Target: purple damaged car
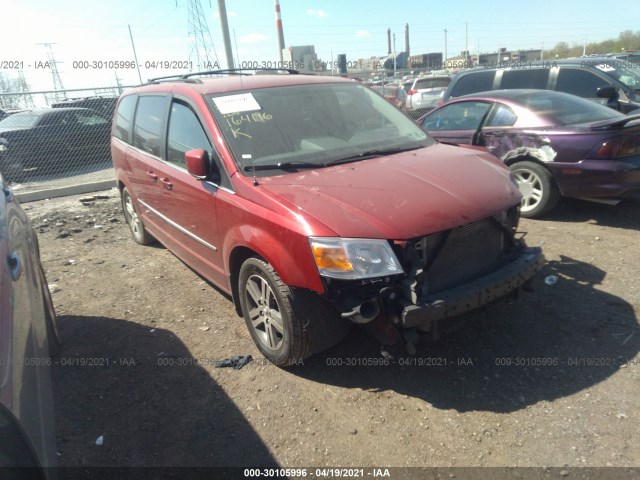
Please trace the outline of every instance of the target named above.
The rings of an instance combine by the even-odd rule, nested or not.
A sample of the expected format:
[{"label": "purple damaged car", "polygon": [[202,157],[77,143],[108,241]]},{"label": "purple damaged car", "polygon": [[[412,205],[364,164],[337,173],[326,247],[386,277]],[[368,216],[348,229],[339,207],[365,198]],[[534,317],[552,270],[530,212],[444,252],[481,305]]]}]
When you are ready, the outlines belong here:
[{"label": "purple damaged car", "polygon": [[572,95],[546,90],[499,90],[460,97],[434,110],[419,120],[422,126],[439,141],[446,143],[474,145],[484,147],[509,165],[522,193],[521,216],[531,218],[540,217],[552,209],[562,196],[615,203],[626,198],[640,198],[640,116],[628,116],[609,108]]}]

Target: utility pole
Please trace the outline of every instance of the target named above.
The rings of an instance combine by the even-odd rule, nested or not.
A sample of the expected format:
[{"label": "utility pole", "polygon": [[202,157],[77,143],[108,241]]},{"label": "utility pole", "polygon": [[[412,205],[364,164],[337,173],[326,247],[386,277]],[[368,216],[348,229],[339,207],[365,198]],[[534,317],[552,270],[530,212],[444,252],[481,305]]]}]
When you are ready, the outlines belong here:
[{"label": "utility pole", "polygon": [[397,66],[397,62],[395,36],[395,32],[393,35],[393,57],[394,73],[394,77],[396,76]]},{"label": "utility pole", "polygon": [[117,89],[117,94],[118,96],[122,94],[123,91],[120,79],[118,76],[116,71],[114,71],[114,73]]},{"label": "utility pole", "polygon": [[469,54],[468,35],[468,24],[469,23],[465,22],[465,61],[467,65],[465,66],[468,66],[469,58]]},{"label": "utility pole", "polygon": [[142,79],[140,71],[140,68],[136,52],[134,43],[131,28],[129,24],[128,26],[129,34],[134,56],[134,58],[136,65],[140,84],[143,84]]},{"label": "utility pole", "polygon": [[229,32],[225,0],[218,0],[218,5],[224,44],[227,63],[227,69],[234,69],[234,62]]},{"label": "utility pole", "polygon": [[444,60],[445,70],[447,69],[446,64],[447,66],[447,60],[448,56],[447,51],[447,29],[444,29],[445,47],[444,56]]}]

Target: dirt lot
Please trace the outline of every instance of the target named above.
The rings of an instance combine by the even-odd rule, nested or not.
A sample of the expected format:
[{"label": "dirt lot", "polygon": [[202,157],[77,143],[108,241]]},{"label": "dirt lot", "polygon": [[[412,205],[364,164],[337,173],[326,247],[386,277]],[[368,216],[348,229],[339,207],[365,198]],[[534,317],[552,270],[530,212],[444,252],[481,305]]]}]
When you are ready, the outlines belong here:
[{"label": "dirt lot", "polygon": [[[61,466],[261,466],[427,466],[571,467],[640,466],[640,285],[639,205],[626,203],[615,207],[567,201],[547,219],[520,223],[530,245],[543,245],[548,263],[535,282],[535,291],[472,318],[465,327],[436,342],[421,340],[415,358],[396,347],[389,365],[381,365],[380,344],[362,330],[354,329],[341,344],[288,370],[274,367],[260,356],[230,301],[159,245],[145,248],[132,242],[114,191],[83,205],[76,196],[24,205],[39,234],[44,264],[58,312],[64,345],[53,372]],[[216,359],[251,354],[255,360],[240,370],[213,367]],[[545,277],[557,275],[557,283],[547,286]]]}]

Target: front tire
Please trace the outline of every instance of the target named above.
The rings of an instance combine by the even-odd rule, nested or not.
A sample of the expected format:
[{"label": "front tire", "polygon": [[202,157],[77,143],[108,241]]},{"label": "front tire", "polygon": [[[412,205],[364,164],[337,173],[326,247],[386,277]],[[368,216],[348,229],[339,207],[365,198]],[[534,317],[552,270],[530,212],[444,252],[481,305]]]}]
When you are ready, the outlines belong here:
[{"label": "front tire", "polygon": [[311,339],[307,327],[294,309],[294,293],[280,278],[271,265],[259,258],[251,257],[244,262],[239,272],[239,297],[244,319],[254,342],[263,355],[274,364],[281,366],[296,364],[309,355]]},{"label": "front tire", "polygon": [[131,232],[133,238],[136,243],[143,245],[149,245],[154,241],[153,237],[147,232],[142,222],[142,220],[138,214],[133,200],[126,187],[122,191],[121,196],[124,215]]},{"label": "front tire", "polygon": [[530,161],[519,161],[510,166],[511,171],[514,176],[522,197],[520,212],[522,217],[529,218],[536,218],[544,215],[556,206],[560,198],[560,193],[550,171],[540,164]]}]

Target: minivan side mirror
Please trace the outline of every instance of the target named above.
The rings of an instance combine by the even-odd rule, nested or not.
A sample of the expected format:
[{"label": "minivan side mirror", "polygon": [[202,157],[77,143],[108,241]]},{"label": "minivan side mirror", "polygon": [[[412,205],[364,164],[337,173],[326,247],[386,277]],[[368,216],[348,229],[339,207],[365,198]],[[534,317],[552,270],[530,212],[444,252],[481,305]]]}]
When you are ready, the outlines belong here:
[{"label": "minivan side mirror", "polygon": [[603,98],[610,99],[612,100],[617,99],[618,95],[617,89],[610,85],[606,85],[608,86],[602,86],[596,89],[596,96],[599,98]]},{"label": "minivan side mirror", "polygon": [[189,174],[190,174],[199,180],[204,180],[208,177],[209,157],[208,152],[203,149],[193,149],[185,152],[184,156],[186,168]]},{"label": "minivan side mirror", "polygon": [[188,151],[184,155],[185,163],[187,171],[199,181],[210,180],[218,185],[221,180],[221,174],[218,165],[215,161],[211,161],[208,152],[203,149],[193,149]]},{"label": "minivan side mirror", "polygon": [[210,161],[208,152],[202,148],[195,148],[184,153],[184,162],[187,168],[187,171],[198,180],[211,180],[214,184],[219,184],[222,178],[217,162],[213,161]]}]

